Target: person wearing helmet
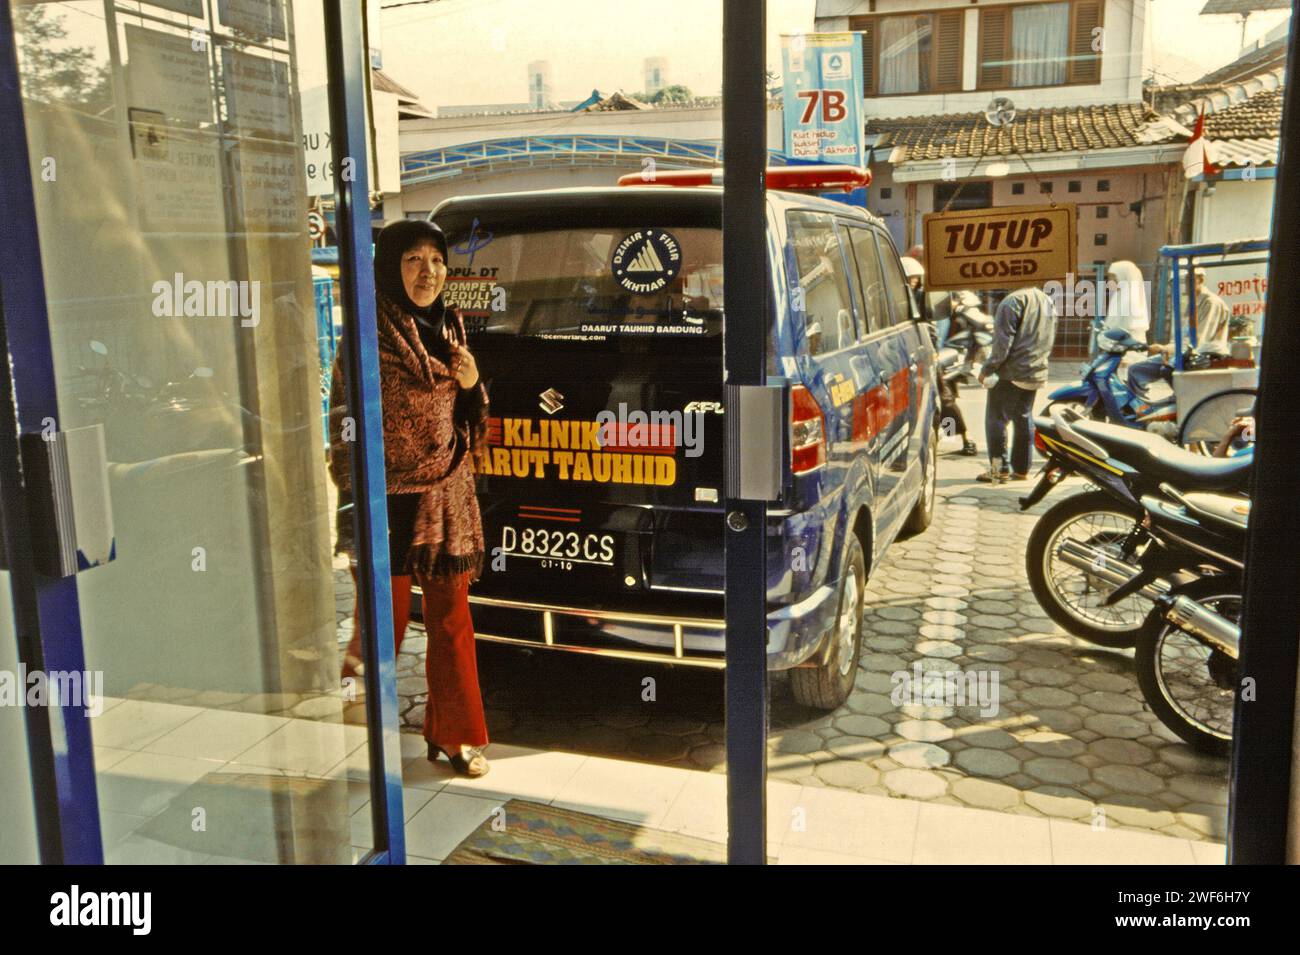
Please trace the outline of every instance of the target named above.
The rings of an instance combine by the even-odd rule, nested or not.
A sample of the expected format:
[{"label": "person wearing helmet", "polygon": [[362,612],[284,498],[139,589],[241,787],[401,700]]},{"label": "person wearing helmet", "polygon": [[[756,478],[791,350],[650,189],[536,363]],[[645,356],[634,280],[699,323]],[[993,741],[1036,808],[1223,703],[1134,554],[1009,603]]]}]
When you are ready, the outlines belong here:
[{"label": "person wearing helmet", "polygon": [[910,256],[902,256],[900,260],[909,290],[916,304],[918,313],[925,320],[931,320],[923,290],[924,268],[920,261]]},{"label": "person wearing helmet", "polygon": [[[962,439],[962,455],[972,456],[978,453],[977,446],[968,436],[964,417],[957,402],[957,385],[954,377],[944,374],[942,370],[938,376],[940,407],[940,432],[942,436],[956,435]],[[924,267],[916,257],[907,256],[900,259],[909,288],[917,304],[918,313],[926,320],[934,323],[936,336],[936,348],[942,348],[952,319],[947,317],[937,319],[923,288]],[[946,303],[948,296],[941,294],[942,298]]]},{"label": "person wearing helmet", "polygon": [[951,326],[951,315],[947,306],[949,296],[944,292],[928,293],[924,287],[925,268],[919,258],[919,247],[916,247],[911,255],[900,257],[906,281],[917,306],[918,313],[924,321],[930,322],[934,325],[936,336],[936,348],[942,347],[945,342]]}]

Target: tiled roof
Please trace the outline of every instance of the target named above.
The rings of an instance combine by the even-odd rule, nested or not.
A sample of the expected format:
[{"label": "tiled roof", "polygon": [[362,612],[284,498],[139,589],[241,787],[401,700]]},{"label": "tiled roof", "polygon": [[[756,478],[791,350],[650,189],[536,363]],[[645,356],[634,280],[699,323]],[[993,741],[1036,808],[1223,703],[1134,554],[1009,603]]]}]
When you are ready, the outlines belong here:
[{"label": "tiled roof", "polygon": [[1205,131],[1208,138],[1216,140],[1237,139],[1276,139],[1280,133],[1283,99],[1283,89],[1275,89],[1258,93],[1246,100],[1221,111],[1212,112],[1206,116]]},{"label": "tiled roof", "polygon": [[1292,0],[1208,0],[1201,11],[1201,15],[1238,14],[1246,14],[1257,11],[1289,8]]},{"label": "tiled roof", "polygon": [[1095,105],[1022,110],[1010,127],[992,127],[981,113],[972,113],[867,121],[867,136],[878,135],[877,149],[893,147],[890,163],[999,155],[1029,154],[1141,146],[1174,140],[1178,132],[1162,125],[1159,116],[1142,103]]},{"label": "tiled roof", "polygon": [[1237,59],[1201,77],[1192,86],[1215,86],[1248,78],[1266,70],[1285,65],[1287,54],[1287,37],[1281,37],[1241,56]]},{"label": "tiled roof", "polygon": [[418,102],[418,96],[413,92],[399,83],[381,69],[372,69],[372,83],[374,88],[397,95],[407,100]]},{"label": "tiled roof", "polygon": [[1276,138],[1214,140],[1214,150],[1212,158],[1216,164],[1226,167],[1232,166],[1243,167],[1248,166],[1262,167],[1277,164],[1280,140]]},{"label": "tiled roof", "polygon": [[371,73],[373,89],[393,94],[398,97],[398,113],[399,119],[416,119],[433,118],[434,114],[420,102],[416,94],[379,69],[372,69]]}]

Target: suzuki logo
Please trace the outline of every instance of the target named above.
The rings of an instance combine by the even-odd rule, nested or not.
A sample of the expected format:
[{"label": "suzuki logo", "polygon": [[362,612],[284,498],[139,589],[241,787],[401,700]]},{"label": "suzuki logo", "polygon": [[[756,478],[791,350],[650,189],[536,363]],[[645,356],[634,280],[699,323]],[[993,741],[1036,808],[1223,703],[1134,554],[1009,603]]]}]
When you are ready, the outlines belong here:
[{"label": "suzuki logo", "polygon": [[548,414],[553,414],[562,409],[563,405],[562,401],[563,395],[553,388],[550,388],[540,394],[540,398],[539,407]]}]

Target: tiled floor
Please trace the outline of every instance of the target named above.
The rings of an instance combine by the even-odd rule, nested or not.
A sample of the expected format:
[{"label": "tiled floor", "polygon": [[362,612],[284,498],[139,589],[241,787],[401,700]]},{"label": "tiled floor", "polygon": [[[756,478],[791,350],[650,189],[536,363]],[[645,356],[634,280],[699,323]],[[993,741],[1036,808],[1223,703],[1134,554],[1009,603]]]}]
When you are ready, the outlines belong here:
[{"label": "tiled floor", "polygon": [[[365,727],[141,700],[105,698],[103,711],[93,719],[98,794],[106,862],[119,864],[229,862],[248,861],[226,855],[259,826],[270,833],[290,811],[319,813],[323,810],[339,819],[337,837],[345,857],[350,842],[363,847],[369,844],[369,827],[352,825],[350,839],[343,821],[367,803],[369,795],[356,755],[365,756]],[[258,792],[251,800],[255,820],[237,815],[250,807],[249,791],[235,792],[215,783],[250,774],[331,783],[302,801]],[[150,823],[166,812],[195,817],[184,840],[189,848],[142,835]],[[420,790],[411,790],[406,800],[412,814],[422,806]],[[212,851],[195,851],[206,842]]]},{"label": "tiled floor", "polygon": [[[785,673],[772,673],[768,741],[768,779],[959,808],[994,809],[1012,816],[1086,823],[1100,817],[1109,828],[1217,843],[1226,838],[1228,761],[1197,752],[1177,737],[1146,705],[1134,672],[1133,651],[1102,648],[1064,633],[1045,613],[1030,589],[1023,560],[1028,538],[1043,511],[1083,487],[1077,478],[1026,513],[1015,502],[1029,485],[985,486],[975,480],[986,459],[960,456],[953,437],[944,443],[934,525],[922,535],[895,542],[871,575],[856,689],[836,712],[825,713],[797,705]],[[516,651],[483,645],[479,654],[479,672],[492,739],[541,750],[563,749],[609,759],[683,769],[726,771],[722,675],[689,668],[646,668],[645,664],[546,653],[527,659]],[[894,702],[895,679],[917,667],[935,675],[947,671],[996,682],[997,706],[936,706]],[[397,688],[404,729],[419,732],[427,694],[423,631],[413,625],[397,658]],[[339,565],[337,603],[341,645],[351,637],[352,583],[345,565]],[[986,391],[974,386],[960,392],[966,420],[981,447]],[[653,703],[641,698],[641,680],[653,671],[660,692]],[[1077,363],[1056,365],[1053,387],[1075,377]]]},{"label": "tiled floor", "polygon": [[[232,863],[225,834],[213,830],[209,853],[145,837],[139,832],[151,819],[185,801],[188,788],[216,774],[255,773],[333,782],[346,798],[332,803],[340,831],[346,814],[355,858],[369,845],[370,818],[364,731],[361,727],[131,700],[109,700],[95,723],[97,769],[107,861],[118,863]],[[783,864],[1028,864],[1223,863],[1222,845],[1115,829],[1097,831],[1088,825],[774,781],[768,785],[769,853]],[[492,772],[478,781],[456,777],[446,763],[429,764],[419,736],[402,734],[403,796],[408,858],[411,863],[436,863],[512,797],[547,803],[719,842],[726,841],[725,775],[562,752],[548,752],[496,744],[488,749]],[[220,818],[220,806],[203,806],[207,818]]]},{"label": "tiled floor", "polygon": [[[1121,830],[1094,830],[1088,825],[777,782],[768,783],[769,853],[781,864],[1132,864],[1136,863],[1223,864],[1223,845]],[[719,842],[726,839],[725,775],[556,752],[544,752],[494,744],[488,751],[492,771],[479,781],[456,778],[444,762],[430,766],[419,752],[404,764],[407,786],[436,791],[408,821],[406,831],[409,862],[436,863],[512,796],[550,803]]]}]

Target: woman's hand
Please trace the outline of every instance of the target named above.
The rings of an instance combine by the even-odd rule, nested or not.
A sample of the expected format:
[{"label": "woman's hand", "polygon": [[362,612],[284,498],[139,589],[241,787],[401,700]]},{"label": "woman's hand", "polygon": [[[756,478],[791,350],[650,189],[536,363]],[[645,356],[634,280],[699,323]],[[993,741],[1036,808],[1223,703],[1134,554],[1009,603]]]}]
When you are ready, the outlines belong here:
[{"label": "woman's hand", "polygon": [[463,389],[473,388],[479,382],[479,371],[474,357],[465,346],[453,345],[451,357],[451,370],[459,385]]}]

